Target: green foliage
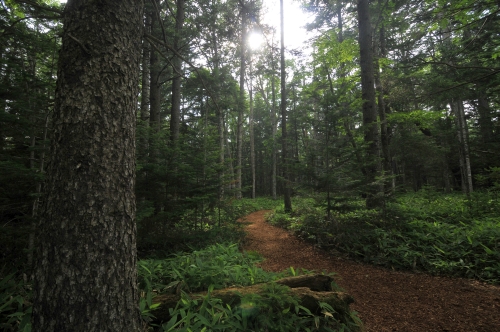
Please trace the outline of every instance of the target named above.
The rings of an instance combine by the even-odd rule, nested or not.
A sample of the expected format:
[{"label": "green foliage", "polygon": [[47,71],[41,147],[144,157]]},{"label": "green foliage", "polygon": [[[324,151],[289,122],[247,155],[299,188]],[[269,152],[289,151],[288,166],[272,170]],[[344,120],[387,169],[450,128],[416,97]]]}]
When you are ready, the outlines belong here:
[{"label": "green foliage", "polygon": [[31,318],[31,305],[30,301],[31,295],[31,287],[23,282],[22,279],[18,282],[16,273],[12,273],[6,276],[0,275],[0,329],[5,332],[12,331],[27,332],[31,331],[31,326],[30,322]]},{"label": "green foliage", "polygon": [[279,203],[269,198],[264,198],[249,199],[245,198],[240,200],[229,199],[222,202],[216,207],[206,206],[202,209],[187,209],[177,218],[178,222],[172,224],[169,213],[163,212],[154,215],[153,202],[143,201],[138,203],[138,247],[141,257],[155,255],[155,252],[170,253],[204,248],[210,245],[225,242],[238,242],[244,237],[243,224],[237,223],[238,219],[252,212],[260,210],[271,210]]},{"label": "green foliage", "polygon": [[500,283],[500,205],[495,192],[472,193],[470,200],[462,195],[443,195],[427,188],[417,193],[404,195],[387,204],[385,213],[361,209],[347,212],[338,212],[329,219],[325,218],[325,213],[314,209],[296,210],[294,215],[290,216],[283,213],[278,209],[270,217],[270,221],[295,231],[299,236],[317,243],[326,249],[334,249],[364,261],[393,268],[419,270],[434,274],[458,276],[478,279],[493,283]]},{"label": "green foliage", "polygon": [[245,211],[245,215],[252,212],[262,210],[270,210],[276,208],[282,201],[274,200],[270,197],[258,197],[254,199],[244,198],[240,200],[232,200],[232,206],[236,208],[240,208]]},{"label": "green foliage", "polygon": [[183,282],[186,288],[193,292],[206,290],[211,284],[217,289],[225,288],[233,285],[246,286],[261,282],[271,281],[274,278],[274,274],[268,273],[253,265],[261,260],[253,254],[243,254],[239,252],[237,244],[215,244],[204,249],[186,253],[176,254],[172,258],[159,260],[142,260],[138,262],[141,288],[149,290],[155,289],[161,292],[174,282]]},{"label": "green foliage", "polygon": [[319,303],[322,309],[321,316],[315,315],[298,303],[298,299],[289,293],[288,287],[272,283],[264,284],[261,295],[253,294],[242,296],[240,304],[231,306],[227,303],[225,307],[220,300],[212,297],[210,293],[213,288],[209,288],[209,293],[201,300],[192,300],[184,292],[175,309],[170,309],[170,321],[162,325],[163,331],[274,331],[278,332],[289,331],[357,331],[362,324],[355,313],[350,313],[347,324],[340,322],[333,316],[337,314],[333,308],[325,303]]},{"label": "green foliage", "polygon": [[434,127],[434,124],[440,119],[445,116],[446,112],[444,111],[433,111],[416,110],[409,112],[403,112],[387,114],[387,119],[389,123],[393,125],[400,124],[411,124],[420,126],[423,128],[429,128]]},{"label": "green foliage", "polygon": [[[260,331],[264,329],[271,331],[332,331],[336,330],[357,331],[361,323],[354,313],[348,314],[347,325],[339,322],[333,309],[326,304],[322,304],[324,317],[316,316],[298,304],[297,299],[289,293],[287,287],[270,282],[289,274],[296,275],[297,271],[292,268],[282,273],[267,272],[254,265],[262,259],[253,252],[241,253],[236,244],[218,244],[190,253],[181,253],[167,259],[157,260],[141,260],[138,265],[141,293],[141,309],[143,316],[151,321],[154,313],[153,297],[159,293],[172,292],[172,290],[180,289],[192,292],[208,290],[208,294],[202,299],[192,299],[182,291],[182,297],[175,308],[170,308],[170,320],[162,325],[163,331]],[[225,288],[231,286],[246,286],[266,282],[272,283],[263,285],[263,293],[259,295],[251,294],[243,296],[239,305],[223,305],[221,300],[212,297],[211,292],[215,289]]]}]

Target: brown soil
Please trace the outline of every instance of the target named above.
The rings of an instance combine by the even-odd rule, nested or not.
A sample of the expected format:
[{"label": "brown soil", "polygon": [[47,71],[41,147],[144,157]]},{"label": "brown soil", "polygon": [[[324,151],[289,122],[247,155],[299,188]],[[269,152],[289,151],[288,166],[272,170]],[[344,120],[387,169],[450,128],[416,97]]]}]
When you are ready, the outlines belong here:
[{"label": "brown soil", "polygon": [[246,227],[247,235],[244,245],[244,250],[258,251],[266,259],[261,265],[265,270],[278,272],[289,268],[331,272],[336,273],[335,280],[344,290],[354,297],[356,303],[350,306],[359,314],[368,332],[398,331],[425,332],[449,331],[453,332],[468,331],[500,332],[500,287],[465,279],[430,276],[425,274],[394,271],[360,263],[333,256],[295,237],[285,230],[272,226],[265,222],[265,214],[270,211],[258,211],[247,216],[243,221],[249,225]]}]

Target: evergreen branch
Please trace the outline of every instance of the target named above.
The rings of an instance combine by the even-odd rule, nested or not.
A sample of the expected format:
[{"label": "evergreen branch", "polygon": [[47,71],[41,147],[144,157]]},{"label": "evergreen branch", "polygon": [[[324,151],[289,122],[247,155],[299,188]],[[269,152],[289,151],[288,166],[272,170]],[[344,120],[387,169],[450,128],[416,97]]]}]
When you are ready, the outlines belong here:
[{"label": "evergreen branch", "polygon": [[48,7],[37,3],[33,1],[27,0],[13,0],[16,2],[22,4],[26,4],[38,9],[45,10],[47,11],[56,13],[61,15],[62,16],[63,15],[63,11],[59,9],[52,7]]},{"label": "evergreen branch", "polygon": [[2,37],[8,35],[7,32],[11,31],[14,26],[19,23],[25,20],[34,19],[42,19],[55,20],[60,19],[63,17],[61,16],[52,16],[41,15],[37,16],[33,16],[21,18],[14,21],[9,25],[11,26],[6,27],[2,33],[1,32],[0,37]]},{"label": "evergreen branch", "polygon": [[[218,112],[222,111],[221,110],[215,98],[203,79],[198,67],[193,64],[187,59],[183,56],[173,47],[166,42],[162,41],[155,37],[149,34],[145,33],[144,36],[150,43],[159,53],[161,55],[168,60],[168,57],[162,52],[158,48],[153,42],[158,43],[166,47],[171,51],[178,57],[192,68],[197,74],[200,79],[203,86],[206,90],[209,96],[213,102]],[[176,73],[185,77],[185,75],[179,72],[173,65],[172,67]]]},{"label": "evergreen branch", "polygon": [[473,79],[459,84],[451,87],[446,88],[436,92],[429,94],[429,96],[435,95],[447,91],[466,85],[470,83],[475,83],[473,82],[479,81],[483,79],[494,75],[500,73],[500,69],[493,72],[483,76],[479,77]]},{"label": "evergreen branch", "polygon": [[[451,67],[455,69],[478,69],[487,70],[496,71],[500,70],[500,67],[493,67],[473,66],[460,66],[454,65],[450,63],[438,61],[421,61],[421,64],[432,64],[443,65]],[[404,67],[399,67],[402,68],[406,68]]]}]

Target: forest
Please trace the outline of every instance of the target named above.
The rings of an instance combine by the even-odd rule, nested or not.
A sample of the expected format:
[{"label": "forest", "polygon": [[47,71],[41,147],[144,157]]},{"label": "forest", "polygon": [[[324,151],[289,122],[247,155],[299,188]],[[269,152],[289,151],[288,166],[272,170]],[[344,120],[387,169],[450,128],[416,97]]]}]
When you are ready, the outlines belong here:
[{"label": "forest", "polygon": [[[271,3],[266,0],[148,0],[144,1],[38,0],[1,0],[0,13],[0,329],[7,331],[81,331],[364,331],[363,323],[353,310],[340,311],[330,303],[320,302],[316,313],[274,281],[289,277],[306,277],[313,272],[292,267],[279,273],[261,269],[263,258],[257,251],[244,250],[246,230],[241,220],[252,212],[266,210],[267,222],[334,256],[386,269],[474,280],[496,288],[500,281],[500,2],[496,0],[297,0],[309,20],[287,16],[287,1],[271,23],[262,19]],[[242,296],[240,305],[224,303],[213,294],[229,287],[250,287],[263,282],[261,293]],[[282,28],[285,20],[305,24],[310,36],[302,47],[285,47],[284,40],[297,38]],[[173,290],[179,301],[159,319],[160,296]],[[189,297],[194,292],[209,292],[203,298]],[[242,303],[251,303],[255,308],[245,311]],[[333,282],[328,291],[337,292],[340,288]],[[248,41],[260,37],[259,47]]]}]

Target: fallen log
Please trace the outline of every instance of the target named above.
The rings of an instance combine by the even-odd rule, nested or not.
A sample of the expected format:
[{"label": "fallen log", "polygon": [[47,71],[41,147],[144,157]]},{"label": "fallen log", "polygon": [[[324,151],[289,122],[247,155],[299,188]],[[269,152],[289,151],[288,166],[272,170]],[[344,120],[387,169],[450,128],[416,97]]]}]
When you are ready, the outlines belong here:
[{"label": "fallen log", "polygon": [[[319,302],[327,303],[335,310],[336,314],[332,313],[338,319],[346,324],[350,313],[349,304],[354,302],[353,298],[349,295],[343,292],[333,291],[331,285],[333,280],[331,277],[323,275],[304,275],[302,276],[285,278],[275,281],[275,283],[289,287],[289,293],[297,298],[300,305],[308,309],[313,313],[319,313],[320,309]],[[250,286],[242,287],[232,287],[218,290],[214,290],[210,293],[212,298],[216,298],[221,299],[224,304],[228,304],[233,307],[240,305],[242,297],[248,294],[266,295],[263,289],[263,283]],[[174,308],[180,299],[180,294],[162,294],[155,297],[153,302],[161,304],[153,313],[158,321],[167,321],[170,319],[169,308]],[[207,292],[191,293],[189,297],[193,299],[201,299],[207,295]]]}]

